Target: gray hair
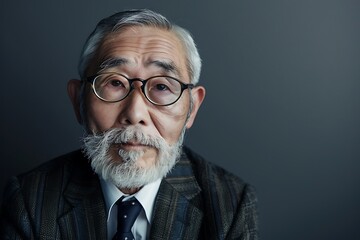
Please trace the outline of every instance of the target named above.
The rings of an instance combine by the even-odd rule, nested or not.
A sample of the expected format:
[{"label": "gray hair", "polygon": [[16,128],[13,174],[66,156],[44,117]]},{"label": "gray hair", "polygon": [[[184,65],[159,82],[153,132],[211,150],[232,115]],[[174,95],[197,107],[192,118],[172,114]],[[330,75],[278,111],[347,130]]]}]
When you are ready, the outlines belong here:
[{"label": "gray hair", "polygon": [[197,84],[199,80],[201,68],[201,59],[200,57],[194,41],[190,33],[183,28],[171,23],[162,15],[146,9],[141,9],[139,10],[130,10],[117,13],[100,21],[94,30],[87,39],[82,50],[79,62],[78,69],[81,79],[85,79],[85,74],[90,63],[104,38],[110,33],[118,31],[123,28],[129,26],[149,26],[170,31],[176,35],[182,43],[186,51],[186,56],[187,70],[192,84]]}]

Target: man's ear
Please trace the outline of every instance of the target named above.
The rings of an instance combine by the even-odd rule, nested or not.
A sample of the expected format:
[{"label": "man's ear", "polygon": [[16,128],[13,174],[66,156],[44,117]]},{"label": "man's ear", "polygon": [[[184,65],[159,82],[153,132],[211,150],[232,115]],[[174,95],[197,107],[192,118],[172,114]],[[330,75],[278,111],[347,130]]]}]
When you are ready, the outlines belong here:
[{"label": "man's ear", "polygon": [[192,126],[195,119],[197,113],[205,97],[206,92],[204,87],[200,86],[198,86],[190,90],[193,92],[191,92],[193,100],[193,106],[192,111],[186,124],[186,128],[188,129]]},{"label": "man's ear", "polygon": [[67,88],[68,94],[73,106],[74,111],[78,122],[81,124],[83,123],[83,120],[81,116],[81,110],[80,103],[81,105],[80,98],[81,86],[82,84],[80,80],[72,79],[68,81]]}]

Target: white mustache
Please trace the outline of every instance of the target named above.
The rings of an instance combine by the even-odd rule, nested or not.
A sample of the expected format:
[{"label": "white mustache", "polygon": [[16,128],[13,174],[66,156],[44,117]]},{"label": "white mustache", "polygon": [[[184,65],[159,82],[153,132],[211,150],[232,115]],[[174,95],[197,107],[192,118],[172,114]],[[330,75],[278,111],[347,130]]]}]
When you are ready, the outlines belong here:
[{"label": "white mustache", "polygon": [[105,132],[98,137],[105,137],[108,144],[114,144],[131,143],[135,143],[147,146],[153,147],[157,149],[161,149],[166,145],[167,145],[166,141],[162,137],[154,136],[146,134],[138,127],[126,127],[128,128],[123,128],[111,129]]}]

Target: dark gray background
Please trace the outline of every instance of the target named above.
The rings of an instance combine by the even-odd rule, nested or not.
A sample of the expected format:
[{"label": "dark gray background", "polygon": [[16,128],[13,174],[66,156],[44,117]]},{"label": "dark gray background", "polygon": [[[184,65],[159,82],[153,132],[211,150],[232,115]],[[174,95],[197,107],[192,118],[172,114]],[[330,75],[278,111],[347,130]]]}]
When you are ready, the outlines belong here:
[{"label": "dark gray background", "polygon": [[254,185],[258,191],[262,239],[292,240],[301,239],[360,239],[359,227],[360,223],[360,163],[360,2],[356,0],[293,0],[189,1],[82,1],[9,1],[0,2],[1,144],[1,165],[0,184],[1,191],[9,176],[25,171],[51,158],[77,148],[83,131],[77,124],[66,91],[67,80],[78,76],[76,68],[80,50],[85,39],[99,19],[123,9],[145,7],[158,11],[193,33],[203,60],[201,83],[207,88],[207,96],[194,126],[186,137],[187,144],[210,161],[214,162],[235,173]]}]

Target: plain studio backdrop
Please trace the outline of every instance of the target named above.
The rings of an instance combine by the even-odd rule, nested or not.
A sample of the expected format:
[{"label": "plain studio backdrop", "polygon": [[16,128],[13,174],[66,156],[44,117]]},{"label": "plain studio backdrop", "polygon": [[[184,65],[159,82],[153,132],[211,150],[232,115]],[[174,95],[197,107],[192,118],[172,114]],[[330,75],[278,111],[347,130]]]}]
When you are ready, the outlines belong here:
[{"label": "plain studio backdrop", "polygon": [[0,4],[1,148],[1,165],[0,184],[1,192],[9,176],[26,171],[54,157],[78,148],[83,131],[76,121],[66,90],[67,80],[78,77],[77,63],[81,48],[86,38],[100,19],[122,9],[141,8],[150,8],[163,14],[176,23],[190,30],[194,37],[203,60],[203,68],[200,83],[206,87],[207,95],[194,126],[187,135],[186,144],[207,159],[231,171],[256,187],[259,200],[261,238],[273,240],[334,239],[360,239],[360,93],[360,2],[356,0],[297,0],[181,1],[84,1],[61,0],[23,1],[3,0]]}]

